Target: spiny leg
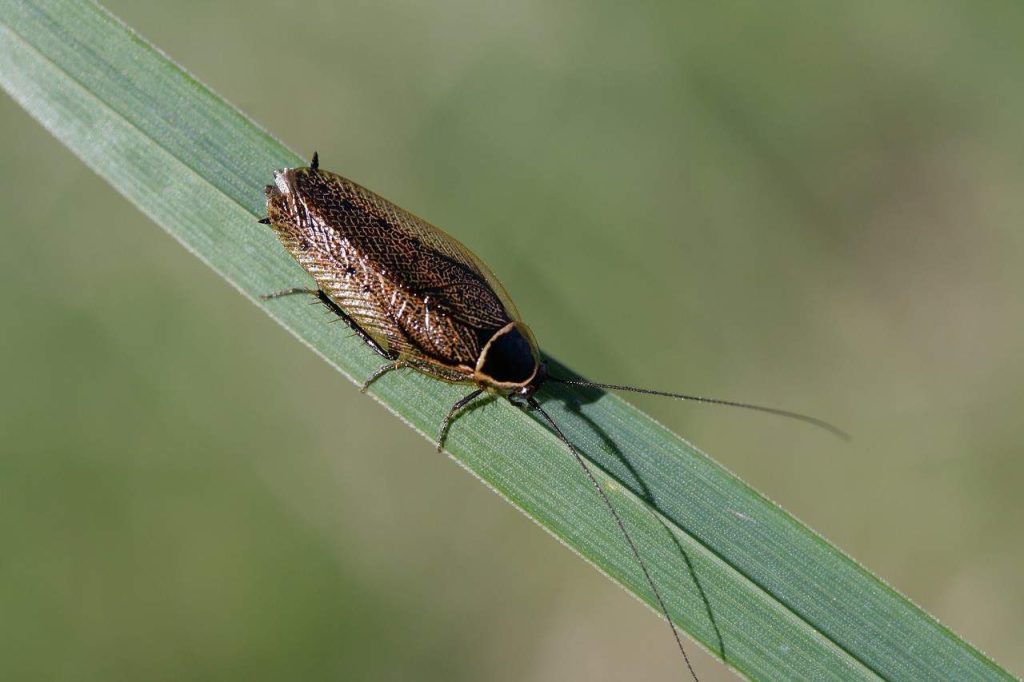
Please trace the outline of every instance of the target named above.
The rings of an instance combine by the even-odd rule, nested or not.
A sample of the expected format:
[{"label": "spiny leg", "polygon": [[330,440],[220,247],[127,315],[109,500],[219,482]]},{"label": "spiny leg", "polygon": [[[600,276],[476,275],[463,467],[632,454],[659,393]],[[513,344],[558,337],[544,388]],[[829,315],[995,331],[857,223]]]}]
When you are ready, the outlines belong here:
[{"label": "spiny leg", "polygon": [[[302,287],[293,287],[269,294],[260,296],[260,299],[265,301],[292,295],[304,294],[316,296],[325,307],[345,322],[360,338],[364,343],[385,359],[391,361],[396,361],[399,356],[397,352],[385,349],[358,325],[359,324],[332,300],[322,290]],[[364,385],[363,390],[371,383],[372,379]],[[379,374],[374,376],[375,379]]]},{"label": "spiny leg", "polygon": [[398,352],[384,348],[365,331],[358,324],[353,318],[346,313],[331,299],[322,290],[318,290],[317,295],[322,304],[345,321],[348,326],[370,347],[379,355],[385,359],[391,361],[396,361],[399,356]]},{"label": "spiny leg", "polygon": [[462,410],[470,403],[483,393],[483,389],[476,389],[453,404],[443,421],[439,430],[436,446],[437,451],[441,452],[443,448],[443,444],[451,424],[456,414]]},{"label": "spiny leg", "polygon": [[260,300],[266,301],[298,294],[305,294],[319,296],[319,290],[317,289],[302,287],[292,287],[268,294],[261,295],[259,296]]},{"label": "spiny leg", "polygon": [[377,370],[365,381],[360,390],[364,394],[375,381],[388,372],[408,366],[408,362],[401,360],[394,360],[383,365]]}]

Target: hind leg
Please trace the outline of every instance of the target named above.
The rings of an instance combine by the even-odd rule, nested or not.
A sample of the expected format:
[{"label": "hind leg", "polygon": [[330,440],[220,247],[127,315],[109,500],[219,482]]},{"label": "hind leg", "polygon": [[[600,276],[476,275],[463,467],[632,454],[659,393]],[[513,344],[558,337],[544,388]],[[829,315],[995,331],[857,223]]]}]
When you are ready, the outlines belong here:
[{"label": "hind leg", "polygon": [[294,287],[269,294],[260,296],[261,300],[267,301],[288,296],[304,294],[316,296],[325,307],[341,319],[359,336],[362,341],[379,355],[392,363],[398,360],[398,353],[384,348],[365,331],[360,327],[356,321],[343,310],[320,289]]}]

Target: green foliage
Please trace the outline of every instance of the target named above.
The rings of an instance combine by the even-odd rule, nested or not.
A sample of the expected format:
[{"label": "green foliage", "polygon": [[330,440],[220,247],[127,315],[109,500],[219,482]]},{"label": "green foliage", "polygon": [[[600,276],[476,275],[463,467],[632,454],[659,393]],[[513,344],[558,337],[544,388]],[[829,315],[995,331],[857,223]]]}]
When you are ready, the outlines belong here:
[{"label": "green foliage", "polygon": [[[614,395],[549,388],[540,398],[590,462],[636,540],[666,600],[675,623],[737,670],[754,679],[1010,679],[1007,674],[919,609],[685,441]],[[333,366],[357,383],[378,367],[378,358],[335,326],[326,325],[320,310],[296,299],[259,303],[257,295],[306,281],[304,273],[255,219],[263,215],[262,189],[272,170],[305,162],[98,7],[81,2],[0,0],[0,82],[10,95],[118,191]],[[585,476],[552,433],[530,416],[500,402],[466,413],[453,426],[446,445],[455,460],[603,572],[650,604],[652,598],[633,557]],[[373,386],[372,394],[384,406],[430,440],[448,407],[466,391],[416,375],[392,373]]]}]

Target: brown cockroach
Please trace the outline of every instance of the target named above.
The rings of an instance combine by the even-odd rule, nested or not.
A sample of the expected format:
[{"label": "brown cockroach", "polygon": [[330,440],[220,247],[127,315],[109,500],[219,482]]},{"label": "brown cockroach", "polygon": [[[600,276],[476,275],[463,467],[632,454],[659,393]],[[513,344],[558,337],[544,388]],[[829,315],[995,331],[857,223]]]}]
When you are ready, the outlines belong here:
[{"label": "brown cockroach", "polygon": [[274,171],[275,183],[265,188],[268,217],[258,221],[271,226],[286,249],[316,281],[316,288],[295,287],[261,297],[266,300],[297,294],[313,295],[386,361],[364,384],[363,390],[388,371],[406,367],[449,383],[470,385],[474,389],[452,406],[442,422],[436,443],[439,452],[453,418],[483,393],[503,396],[518,407],[538,412],[577,461],[616,521],[665,617],[691,675],[697,679],[676,627],[639,551],[614,506],[581,455],[534,396],[546,381],[712,403],[767,412],[808,422],[845,437],[839,429],[821,420],[784,410],[712,398],[557,377],[549,375],[535,339],[498,279],[474,253],[443,231],[350,180],[319,168],[316,152],[309,166]]}]

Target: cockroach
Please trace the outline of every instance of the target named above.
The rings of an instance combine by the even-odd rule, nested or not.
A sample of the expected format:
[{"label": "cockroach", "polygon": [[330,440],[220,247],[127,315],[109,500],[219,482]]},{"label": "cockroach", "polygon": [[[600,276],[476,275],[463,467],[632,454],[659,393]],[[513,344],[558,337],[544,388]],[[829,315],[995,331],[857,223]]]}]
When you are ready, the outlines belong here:
[{"label": "cockroach", "polygon": [[534,395],[547,382],[652,395],[757,410],[808,422],[845,438],[845,433],[825,421],[785,410],[713,398],[552,376],[541,357],[538,344],[502,285],[480,258],[447,233],[346,178],[319,168],[318,154],[314,153],[309,166],[274,171],[274,184],[265,186],[267,216],[258,222],[271,226],[283,245],[315,281],[316,287],[294,287],[260,297],[266,300],[302,294],[316,297],[328,310],[346,323],[385,363],[364,382],[363,391],[383,374],[405,367],[448,383],[470,385],[474,389],[451,406],[440,426],[435,447],[440,452],[450,425],[459,412],[484,393],[502,396],[520,408],[538,413],[579,464],[616,522],[665,617],[691,676],[697,678],[677,629],[637,547],[613,504],[576,448]]}]

